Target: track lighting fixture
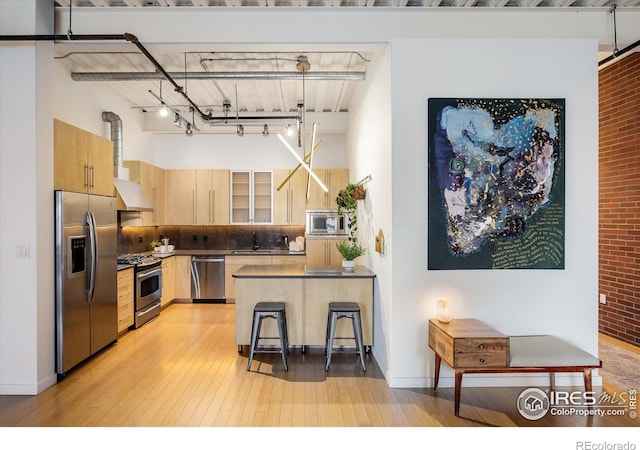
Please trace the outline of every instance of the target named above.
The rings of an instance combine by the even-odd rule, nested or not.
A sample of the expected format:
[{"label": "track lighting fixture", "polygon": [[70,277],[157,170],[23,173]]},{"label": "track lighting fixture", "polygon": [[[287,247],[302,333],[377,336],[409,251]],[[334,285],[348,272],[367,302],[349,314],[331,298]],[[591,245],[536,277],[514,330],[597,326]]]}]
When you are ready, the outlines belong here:
[{"label": "track lighting fixture", "polygon": [[179,114],[177,113],[175,113],[175,117],[173,122],[176,127],[181,127],[182,123],[182,121]]},{"label": "track lighting fixture", "polygon": [[161,103],[161,105],[158,111],[158,113],[160,116],[161,117],[167,117],[169,113],[169,111],[166,105],[167,104]]},{"label": "track lighting fixture", "polygon": [[185,131],[185,134],[188,136],[192,136],[193,132],[193,130],[191,124],[187,123]]},{"label": "track lighting fixture", "polygon": [[269,136],[269,131],[268,126],[266,123],[263,128],[262,136],[267,137]]},{"label": "track lighting fixture", "polygon": [[237,127],[237,134],[239,137],[243,137],[244,135],[244,126],[242,124],[238,124]]},{"label": "track lighting fixture", "polygon": [[294,130],[291,124],[287,124],[285,128],[285,130],[287,137],[292,137],[294,133]]}]

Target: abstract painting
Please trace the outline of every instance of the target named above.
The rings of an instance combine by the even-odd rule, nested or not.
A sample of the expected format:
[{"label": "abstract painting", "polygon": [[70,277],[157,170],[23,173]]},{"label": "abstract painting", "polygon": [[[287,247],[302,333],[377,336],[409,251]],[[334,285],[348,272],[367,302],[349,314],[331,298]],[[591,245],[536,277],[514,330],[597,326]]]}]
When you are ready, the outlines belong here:
[{"label": "abstract painting", "polygon": [[564,99],[523,99],[429,98],[428,106],[428,269],[564,269],[565,201]]}]

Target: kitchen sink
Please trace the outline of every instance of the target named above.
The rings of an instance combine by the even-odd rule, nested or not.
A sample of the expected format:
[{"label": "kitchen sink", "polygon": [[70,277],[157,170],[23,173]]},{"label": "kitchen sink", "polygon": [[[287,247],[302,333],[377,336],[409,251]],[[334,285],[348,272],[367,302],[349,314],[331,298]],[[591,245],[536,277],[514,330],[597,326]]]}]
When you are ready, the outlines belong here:
[{"label": "kitchen sink", "polygon": [[231,252],[234,254],[246,255],[265,254],[271,254],[271,250],[235,250]]}]

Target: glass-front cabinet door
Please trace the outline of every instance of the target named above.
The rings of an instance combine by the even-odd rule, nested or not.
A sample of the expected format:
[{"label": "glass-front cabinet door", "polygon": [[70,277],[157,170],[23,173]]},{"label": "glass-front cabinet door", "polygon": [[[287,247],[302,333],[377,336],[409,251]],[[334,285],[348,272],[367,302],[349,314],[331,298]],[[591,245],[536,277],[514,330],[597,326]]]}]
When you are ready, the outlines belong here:
[{"label": "glass-front cabinet door", "polygon": [[231,175],[230,179],[231,189],[230,202],[231,200],[230,217],[231,224],[271,224],[273,220],[272,171],[231,171]]}]

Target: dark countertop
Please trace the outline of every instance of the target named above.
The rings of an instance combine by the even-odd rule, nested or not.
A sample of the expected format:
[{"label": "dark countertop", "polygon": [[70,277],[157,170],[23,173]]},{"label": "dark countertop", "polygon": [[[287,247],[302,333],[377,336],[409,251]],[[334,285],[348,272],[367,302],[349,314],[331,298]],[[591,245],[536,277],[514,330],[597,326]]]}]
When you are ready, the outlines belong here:
[{"label": "dark countertop", "polygon": [[364,266],[356,266],[353,271],[346,271],[340,266],[319,266],[297,265],[245,265],[232,275],[235,278],[374,278],[376,275]]},{"label": "dark countertop", "polygon": [[[167,253],[153,252],[143,252],[147,254],[152,254],[160,258],[165,258],[175,256],[260,256],[306,256],[306,251],[297,252],[281,249],[264,249],[256,251],[249,250],[227,249],[212,249],[208,250],[175,250],[172,252]],[[135,266],[126,264],[118,264],[117,269],[119,271]]]}]

